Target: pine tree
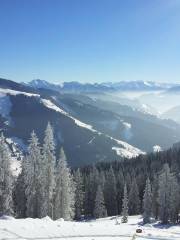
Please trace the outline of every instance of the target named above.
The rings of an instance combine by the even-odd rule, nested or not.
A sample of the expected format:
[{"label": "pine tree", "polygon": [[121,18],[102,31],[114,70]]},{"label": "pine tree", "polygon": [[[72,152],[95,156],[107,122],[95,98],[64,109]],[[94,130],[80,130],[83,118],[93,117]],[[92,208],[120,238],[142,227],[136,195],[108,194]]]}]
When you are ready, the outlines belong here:
[{"label": "pine tree", "polygon": [[124,194],[122,204],[122,214],[121,212],[122,216],[122,221],[121,219],[122,223],[127,223],[128,221],[128,201],[127,188],[125,183],[124,188]]},{"label": "pine tree", "polygon": [[25,193],[27,201],[26,202],[26,213],[27,217],[31,217],[34,218],[38,217],[42,217],[41,211],[42,195],[42,176],[41,171],[42,165],[42,161],[40,149],[38,139],[34,131],[33,131],[31,135],[30,143],[28,149],[28,156],[23,160],[25,160],[24,164],[25,170],[24,168],[25,180],[25,187],[26,185]]},{"label": "pine tree", "polygon": [[53,134],[53,130],[50,124],[51,123],[48,123],[45,133],[43,148],[42,150],[43,154],[43,163],[42,168],[43,176],[42,174],[43,190],[43,195],[42,199],[41,212],[42,216],[48,216],[52,217],[53,213],[53,193],[55,185],[55,181],[54,177],[55,173],[54,174],[56,161],[55,154],[55,147]]},{"label": "pine tree", "polygon": [[56,219],[63,218],[66,220],[72,219],[74,216],[74,185],[70,171],[70,170],[67,165],[66,158],[63,149],[61,149],[60,154],[60,158],[57,164],[56,175],[56,183],[54,199],[54,214],[53,218]]},{"label": "pine tree", "polygon": [[149,178],[146,180],[146,184],[143,198],[143,211],[144,209],[143,216],[143,220],[144,224],[149,223],[150,223],[150,219],[152,211],[152,197],[151,186]]},{"label": "pine tree", "polygon": [[25,173],[23,165],[24,165],[23,163],[25,162],[24,157],[22,163],[22,170],[20,174],[17,179],[14,192],[14,199],[15,213],[17,218],[25,218],[26,216],[26,201],[25,188],[26,190],[25,183]]},{"label": "pine tree", "polygon": [[101,187],[101,185],[99,185],[97,190],[95,202],[94,215],[95,218],[102,218],[107,216],[107,211],[105,206],[104,197]]},{"label": "pine tree", "polygon": [[99,181],[99,173],[96,167],[93,164],[93,166],[90,170],[90,172],[88,176],[86,176],[85,183],[85,187],[86,191],[85,196],[85,214],[93,216],[94,207],[96,194],[97,189]]},{"label": "pine tree", "polygon": [[84,198],[83,183],[81,174],[79,169],[78,168],[74,175],[75,187],[75,219],[80,219],[84,209],[83,210],[84,204]]},{"label": "pine tree", "polygon": [[107,174],[105,185],[105,202],[107,209],[108,216],[118,215],[117,200],[117,196],[116,181],[113,169],[111,166],[110,169]]},{"label": "pine tree", "polygon": [[162,223],[166,224],[170,219],[172,222],[176,222],[178,216],[179,198],[179,190],[177,180],[174,174],[170,172],[170,168],[169,168],[168,164],[165,164],[161,173],[159,177],[159,193],[158,191],[159,199],[158,197],[159,205],[159,217],[162,222]]},{"label": "pine tree", "polygon": [[13,212],[12,190],[13,188],[13,178],[12,173],[10,167],[10,151],[6,143],[5,144],[5,139],[3,135],[3,133],[0,138],[0,215],[4,215],[3,214],[7,215],[11,215]]},{"label": "pine tree", "polygon": [[158,217],[158,207],[159,209],[158,200],[158,187],[159,189],[158,184],[158,178],[155,174],[152,186],[152,214],[153,216],[157,221]]},{"label": "pine tree", "polygon": [[117,191],[118,207],[118,214],[121,214],[122,206],[122,202],[123,196],[124,192],[123,194],[124,188],[124,177],[122,172],[120,171],[119,171],[116,177],[117,187]]},{"label": "pine tree", "polygon": [[132,215],[136,215],[140,213],[140,203],[139,192],[138,188],[135,177],[132,182],[132,183],[129,194],[129,214]]},{"label": "pine tree", "polygon": [[179,187],[176,177],[173,175],[172,174],[171,180],[170,197],[170,220],[172,223],[176,223],[178,220],[179,208],[180,196]]}]

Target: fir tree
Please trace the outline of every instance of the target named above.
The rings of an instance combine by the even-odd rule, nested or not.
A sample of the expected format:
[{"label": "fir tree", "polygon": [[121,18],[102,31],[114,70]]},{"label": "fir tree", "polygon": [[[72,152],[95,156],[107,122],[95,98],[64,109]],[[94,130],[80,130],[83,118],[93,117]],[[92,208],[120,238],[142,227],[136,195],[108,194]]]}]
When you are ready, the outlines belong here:
[{"label": "fir tree", "polygon": [[109,216],[117,215],[118,211],[117,204],[117,196],[116,181],[113,169],[111,166],[110,169],[107,174],[105,185],[105,203],[107,208],[107,212]]},{"label": "fir tree", "polygon": [[158,187],[159,189],[158,184],[158,178],[155,174],[152,186],[152,214],[153,216],[157,221],[158,217],[158,207],[159,209],[158,202]]},{"label": "fir tree", "polygon": [[135,177],[132,182],[132,183],[129,194],[129,214],[132,215],[136,215],[140,213],[140,203],[139,192],[138,188]]},{"label": "fir tree", "polygon": [[33,131],[31,135],[30,143],[28,149],[28,155],[25,159],[24,157],[25,162],[24,164],[25,170],[24,168],[25,186],[26,186],[25,193],[27,201],[26,202],[26,213],[27,217],[31,217],[34,218],[38,217],[42,217],[41,211],[42,197],[42,176],[41,172],[42,168],[42,161],[40,149],[38,139],[34,131]]},{"label": "fir tree", "polygon": [[174,174],[171,174],[170,192],[170,220],[172,223],[176,223],[178,221],[179,207],[180,197],[179,186],[176,178]]},{"label": "fir tree", "polygon": [[118,207],[118,214],[121,214],[122,206],[122,202],[123,196],[124,192],[123,194],[124,188],[124,177],[122,172],[120,171],[119,171],[116,177],[117,187],[117,191]]},{"label": "fir tree", "polygon": [[94,216],[96,218],[102,218],[107,216],[107,211],[105,206],[104,197],[101,187],[101,185],[99,185],[97,191],[95,201]]},{"label": "fir tree", "polygon": [[14,199],[15,213],[17,218],[25,218],[26,216],[26,201],[25,188],[26,190],[25,181],[25,171],[24,166],[25,158],[24,156],[22,163],[22,170],[20,174],[17,179],[14,192]]},{"label": "fir tree", "polygon": [[74,176],[75,186],[75,217],[76,219],[80,219],[80,218],[83,213],[84,202],[84,198],[83,183],[81,174],[79,169],[75,172]]},{"label": "fir tree", "polygon": [[149,223],[150,223],[150,219],[152,211],[152,197],[151,186],[149,178],[146,180],[146,184],[143,198],[143,211],[144,209],[143,216],[143,220],[144,224]]},{"label": "fir tree", "polygon": [[162,223],[166,224],[170,220],[175,223],[178,217],[179,197],[179,190],[177,182],[177,180],[174,174],[170,172],[170,168],[169,168],[168,164],[165,164],[161,173],[159,177],[159,199],[158,197],[159,205],[159,217],[162,222]]},{"label": "fir tree", "polygon": [[41,208],[42,216],[48,216],[52,217],[53,213],[53,193],[55,185],[54,173],[55,169],[56,160],[55,155],[55,147],[53,134],[53,130],[50,124],[51,123],[48,123],[45,133],[43,148],[42,150],[43,154],[43,162],[42,169],[43,175],[42,173],[43,191],[43,195]]},{"label": "fir tree", "polygon": [[88,176],[86,177],[85,184],[86,193],[85,194],[85,214],[93,216],[94,206],[96,194],[97,189],[99,180],[99,173],[96,167],[93,164],[93,166],[90,170],[90,172]]},{"label": "fir tree", "polygon": [[13,212],[12,190],[13,188],[13,178],[12,173],[10,167],[10,151],[6,143],[5,144],[5,139],[3,135],[3,133],[0,138],[0,215],[4,215],[3,214],[7,215],[11,215]]},{"label": "fir tree", "polygon": [[122,202],[122,214],[121,212],[122,216],[122,221],[121,219],[122,223],[127,223],[128,221],[128,201],[127,188],[125,183],[124,188],[124,194]]},{"label": "fir tree", "polygon": [[54,199],[54,214],[53,218],[56,219],[63,218],[66,220],[72,219],[74,216],[74,185],[70,171],[70,170],[67,165],[66,158],[63,149],[61,149],[60,154],[60,158],[57,164],[56,175],[56,183]]}]

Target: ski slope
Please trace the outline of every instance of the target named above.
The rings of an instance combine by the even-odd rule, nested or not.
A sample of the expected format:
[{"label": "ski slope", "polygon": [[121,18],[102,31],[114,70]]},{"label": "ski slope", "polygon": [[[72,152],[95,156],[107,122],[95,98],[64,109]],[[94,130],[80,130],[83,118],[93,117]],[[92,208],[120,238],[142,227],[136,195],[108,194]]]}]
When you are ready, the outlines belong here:
[{"label": "ski slope", "polygon": [[[33,219],[29,218],[25,219],[16,219],[9,217],[5,217],[0,219],[0,240],[55,240],[61,239],[68,240],[104,240],[116,239],[121,240],[143,240],[147,239],[152,240],[176,240],[180,239],[180,226],[173,226],[169,227],[155,224],[151,224],[144,226],[141,225],[143,219],[139,216],[134,216],[129,218],[129,222],[126,224],[121,224],[121,218],[116,219],[115,217],[96,220],[91,221],[87,222],[66,222],[61,219],[56,221],[52,221],[49,217],[42,219]],[[142,234],[135,234],[137,228],[142,228]],[[116,224],[118,220],[119,224]]]}]

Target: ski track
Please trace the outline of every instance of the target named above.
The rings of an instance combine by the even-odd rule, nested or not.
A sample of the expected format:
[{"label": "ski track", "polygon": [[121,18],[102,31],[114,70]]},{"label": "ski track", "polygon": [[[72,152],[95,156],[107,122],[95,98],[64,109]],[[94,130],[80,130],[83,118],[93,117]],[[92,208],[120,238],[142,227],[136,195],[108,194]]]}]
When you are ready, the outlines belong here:
[{"label": "ski track", "polygon": [[7,237],[2,237],[1,239],[1,235],[0,236],[0,240],[59,240],[57,239],[64,240],[78,239],[93,240],[97,239],[100,240],[106,239],[108,238],[109,240],[118,238],[120,240],[143,240],[149,239],[150,240],[177,240],[180,238],[178,237],[169,237],[151,236],[144,236],[135,234],[133,235],[111,235],[113,234],[107,235],[84,235],[75,235],[63,236],[45,237],[24,237],[9,230],[5,228],[1,229],[0,230],[0,234],[1,234],[3,233],[10,234],[9,236],[7,235]]}]

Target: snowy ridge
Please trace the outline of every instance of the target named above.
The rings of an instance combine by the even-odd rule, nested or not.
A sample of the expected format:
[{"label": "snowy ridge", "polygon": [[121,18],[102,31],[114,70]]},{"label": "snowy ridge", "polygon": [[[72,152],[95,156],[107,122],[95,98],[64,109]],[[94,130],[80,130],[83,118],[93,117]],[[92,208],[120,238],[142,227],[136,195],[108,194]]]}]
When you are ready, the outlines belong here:
[{"label": "snowy ridge", "polygon": [[6,94],[15,95],[13,96],[22,94],[30,97],[32,96],[35,96],[40,97],[40,95],[38,94],[31,93],[19,91],[14,90],[10,89],[8,89],[0,88],[0,95],[3,96],[8,95]]},{"label": "snowy ridge", "polygon": [[[143,152],[139,149],[134,147],[131,145],[127,143],[114,138],[107,135],[105,136],[115,141],[119,146],[115,146],[111,149],[114,150],[115,150],[117,155],[124,157],[129,158],[135,157],[141,154],[145,154],[145,152]],[[81,127],[85,128],[98,134],[102,134],[102,133],[94,129],[93,128],[92,126],[84,123],[77,119],[73,117],[63,110],[57,106],[49,100],[45,99],[41,99],[41,102],[47,107],[63,114],[74,120],[75,124],[76,124]]]},{"label": "snowy ridge", "polygon": [[94,130],[92,126],[84,123],[77,119],[73,117],[63,110],[54,104],[49,100],[45,99],[41,99],[41,102],[47,107],[61,113],[62,114],[63,114],[74,120],[75,124],[79,126],[90,130],[94,132],[98,132],[95,130]]}]

